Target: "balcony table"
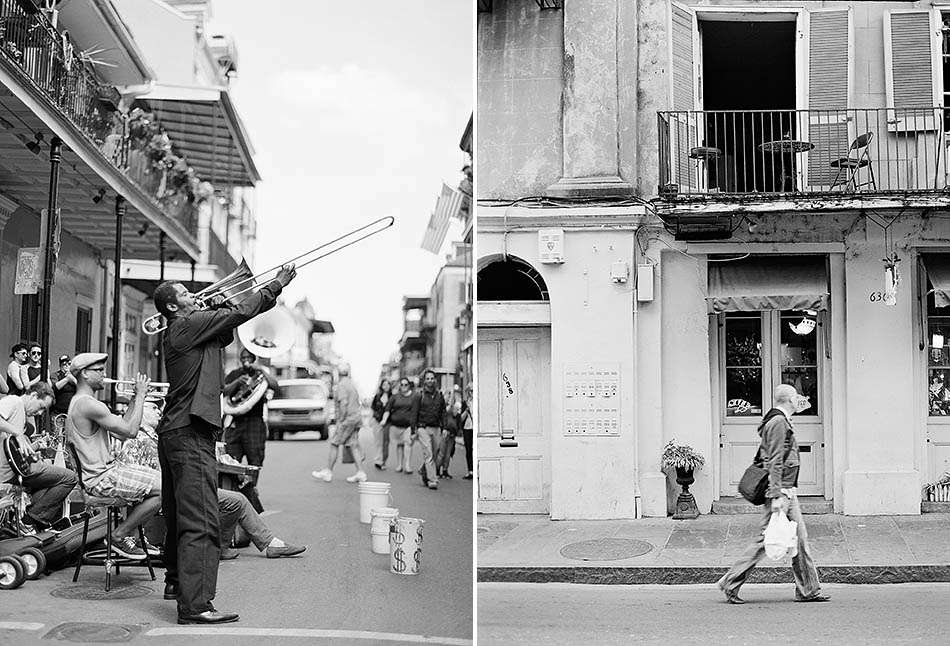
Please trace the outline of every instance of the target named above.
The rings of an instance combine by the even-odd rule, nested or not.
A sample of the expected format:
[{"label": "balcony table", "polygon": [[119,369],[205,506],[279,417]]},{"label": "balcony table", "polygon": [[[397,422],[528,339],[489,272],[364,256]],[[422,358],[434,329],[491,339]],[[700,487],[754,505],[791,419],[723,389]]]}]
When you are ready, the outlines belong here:
[{"label": "balcony table", "polygon": [[[794,183],[793,190],[797,191],[797,162],[796,155],[810,151],[815,148],[815,144],[810,142],[798,140],[786,139],[766,142],[759,145],[760,150],[774,154],[791,154],[791,170]],[[782,179],[782,192],[785,192],[786,184],[786,178],[783,172]]]}]

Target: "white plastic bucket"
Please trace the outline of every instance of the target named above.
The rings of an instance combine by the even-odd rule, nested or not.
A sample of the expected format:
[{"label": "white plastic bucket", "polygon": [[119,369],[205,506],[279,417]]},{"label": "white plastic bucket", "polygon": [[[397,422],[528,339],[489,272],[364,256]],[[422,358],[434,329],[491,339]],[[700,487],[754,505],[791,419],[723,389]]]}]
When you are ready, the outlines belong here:
[{"label": "white plastic bucket", "polygon": [[389,542],[391,562],[391,572],[398,574],[411,575],[418,574],[421,568],[423,534],[422,529],[424,523],[423,519],[398,517],[391,522],[390,527]]},{"label": "white plastic bucket", "polygon": [[379,554],[389,554],[389,541],[390,523],[398,517],[398,508],[384,507],[382,508],[373,508],[371,511],[371,530],[372,552]]},{"label": "white plastic bucket", "polygon": [[370,513],[372,509],[377,508],[389,507],[391,502],[390,491],[390,483],[386,482],[363,482],[358,484],[358,491],[360,495],[360,522],[367,524],[371,523],[371,517]]}]

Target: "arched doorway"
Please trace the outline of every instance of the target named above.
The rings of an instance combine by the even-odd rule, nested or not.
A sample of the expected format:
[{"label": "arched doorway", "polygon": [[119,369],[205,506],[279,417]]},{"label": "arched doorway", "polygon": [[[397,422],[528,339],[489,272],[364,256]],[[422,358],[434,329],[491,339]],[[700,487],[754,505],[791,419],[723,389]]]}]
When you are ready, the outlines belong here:
[{"label": "arched doorway", "polygon": [[548,513],[550,496],[550,392],[551,348],[549,292],[543,277],[534,267],[519,258],[498,256],[481,260],[477,276],[478,354],[478,511],[482,513]]}]

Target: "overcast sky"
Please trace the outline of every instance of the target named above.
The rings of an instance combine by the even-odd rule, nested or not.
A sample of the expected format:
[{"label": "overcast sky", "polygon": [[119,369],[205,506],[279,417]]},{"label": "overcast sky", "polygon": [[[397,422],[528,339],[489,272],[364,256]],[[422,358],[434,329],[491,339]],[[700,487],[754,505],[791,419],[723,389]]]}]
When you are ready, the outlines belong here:
[{"label": "overcast sky", "polygon": [[365,395],[375,388],[380,366],[396,348],[402,329],[402,296],[427,294],[453,238],[458,238],[459,228],[455,222],[439,257],[418,247],[443,182],[457,187],[464,156],[457,146],[473,108],[473,3],[469,0],[363,0],[359,2],[216,0],[213,23],[234,35],[238,50],[238,78],[232,83],[232,94],[252,140],[263,180],[258,192],[259,234],[256,269],[264,269],[379,217],[394,215],[397,224],[386,232],[302,269],[285,293],[289,305],[307,295],[320,319],[332,320],[336,329],[335,349],[352,363],[354,380]]}]

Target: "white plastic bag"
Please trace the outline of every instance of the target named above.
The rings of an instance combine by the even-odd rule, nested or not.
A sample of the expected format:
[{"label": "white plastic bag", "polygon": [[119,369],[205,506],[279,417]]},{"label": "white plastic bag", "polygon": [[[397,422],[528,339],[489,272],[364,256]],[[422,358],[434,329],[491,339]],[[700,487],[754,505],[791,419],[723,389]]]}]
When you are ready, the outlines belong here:
[{"label": "white plastic bag", "polygon": [[789,520],[784,510],[773,511],[769,522],[764,532],[764,543],[767,557],[774,560],[781,560],[787,556],[793,557],[797,555],[797,522]]}]

